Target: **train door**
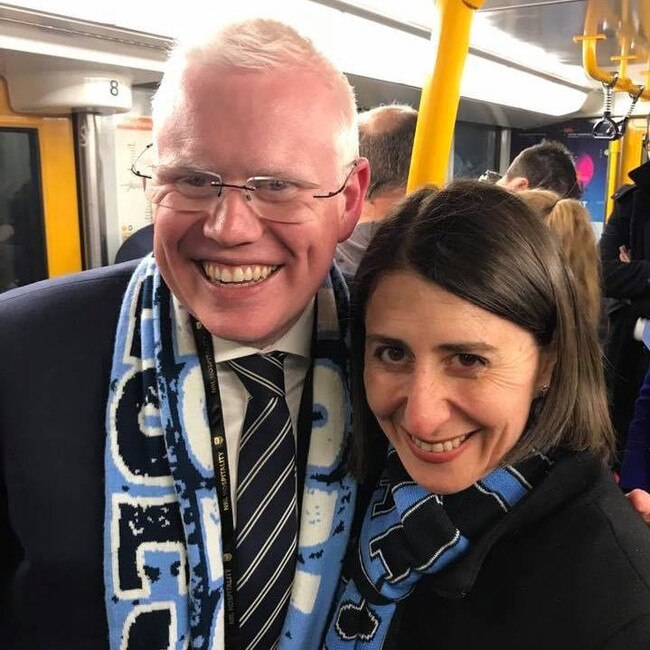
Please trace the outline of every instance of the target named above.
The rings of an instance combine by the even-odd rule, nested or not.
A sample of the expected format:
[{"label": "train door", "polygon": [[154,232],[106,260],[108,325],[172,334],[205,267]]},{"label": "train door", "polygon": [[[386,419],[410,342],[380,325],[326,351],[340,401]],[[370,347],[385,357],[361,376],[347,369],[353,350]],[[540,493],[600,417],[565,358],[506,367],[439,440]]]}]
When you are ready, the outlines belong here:
[{"label": "train door", "polygon": [[81,270],[81,255],[72,124],[70,117],[19,115],[10,107],[5,81],[0,76],[0,291],[50,277]]}]

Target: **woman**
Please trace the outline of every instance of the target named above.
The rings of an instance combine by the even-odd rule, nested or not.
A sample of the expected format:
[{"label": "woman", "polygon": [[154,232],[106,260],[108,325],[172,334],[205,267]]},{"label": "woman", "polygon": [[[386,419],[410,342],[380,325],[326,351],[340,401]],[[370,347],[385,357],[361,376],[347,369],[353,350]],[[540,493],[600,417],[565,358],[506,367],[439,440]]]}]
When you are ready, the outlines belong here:
[{"label": "woman", "polygon": [[426,188],[408,197],[374,237],[357,274],[352,325],[357,419],[352,464],[359,478],[376,486],[365,511],[356,546],[349,555],[325,644],[327,648],[412,648],[645,649],[650,648],[650,534],[614,482],[607,465],[612,444],[598,343],[568,269],[550,232],[521,199],[497,187],[473,182],[456,183],[436,194]]},{"label": "woman", "polygon": [[586,308],[589,319],[597,328],[600,324],[602,315],[600,266],[596,239],[587,208],[578,200],[563,198],[548,190],[535,189],[520,192],[519,196],[525,200],[544,220],[557,237],[564,253],[569,267],[574,275],[578,290],[586,303]]}]

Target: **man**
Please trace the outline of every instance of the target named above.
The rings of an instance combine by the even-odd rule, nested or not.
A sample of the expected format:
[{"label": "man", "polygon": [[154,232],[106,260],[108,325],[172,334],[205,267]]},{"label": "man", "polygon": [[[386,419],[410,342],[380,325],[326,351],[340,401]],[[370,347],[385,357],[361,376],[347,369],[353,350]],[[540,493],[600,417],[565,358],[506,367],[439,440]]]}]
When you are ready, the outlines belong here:
[{"label": "man", "polygon": [[318,647],[332,599],[351,526],[356,487],[342,466],[350,415],[345,368],[346,287],[331,264],[336,244],[350,235],[360,214],[369,179],[368,161],[359,157],[354,93],[343,75],[292,29],[274,21],[255,20],[224,28],[212,39],[179,47],[171,56],[153,106],[156,170],[139,169],[155,211],[154,259],[110,267],[19,289],[0,297],[0,417],[1,447],[0,532],[3,550],[0,638],[4,649],[96,650],[110,648],[223,648]]},{"label": "man", "polygon": [[[645,162],[628,174],[634,184],[624,186],[615,193],[613,211],[606,223],[600,241],[600,250],[603,278],[603,293],[609,300],[608,304],[609,330],[605,348],[607,378],[610,395],[610,410],[617,435],[618,453],[622,456],[637,396],[647,369],[650,357],[646,347],[642,342],[634,340],[633,333],[637,318],[650,318],[650,219],[647,214],[650,207],[650,162]],[[648,139],[647,133],[644,142],[647,148]]]},{"label": "man", "polygon": [[351,236],[337,246],[335,259],[346,276],[353,276],[364,253],[378,226],[394,205],[405,195],[418,112],[410,106],[394,104],[374,108],[359,114],[359,145],[360,155],[368,159],[372,172],[372,180],[367,192],[361,217]]},{"label": "man", "polygon": [[580,199],[583,190],[577,177],[572,155],[562,143],[555,141],[544,140],[540,143],[526,148],[514,158],[505,175],[496,183],[514,192],[539,188],[551,190],[564,198],[571,198]]}]

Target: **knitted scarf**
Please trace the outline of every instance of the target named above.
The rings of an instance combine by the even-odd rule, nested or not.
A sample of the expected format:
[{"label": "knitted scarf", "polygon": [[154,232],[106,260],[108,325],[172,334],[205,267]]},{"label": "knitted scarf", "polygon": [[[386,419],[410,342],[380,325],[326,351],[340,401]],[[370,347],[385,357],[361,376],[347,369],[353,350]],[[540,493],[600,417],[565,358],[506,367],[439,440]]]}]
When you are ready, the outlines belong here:
[{"label": "knitted scarf", "polygon": [[[189,314],[172,299],[152,257],[145,258],[136,269],[125,294],[118,323],[106,417],[104,564],[105,600],[111,649],[222,649],[224,645],[224,583],[220,520],[206,409],[206,397]],[[280,650],[317,648],[336,589],[351,526],[356,485],[342,468],[351,415],[347,386],[347,332],[340,329],[348,309],[347,288],[335,266],[317,296],[316,344],[313,352],[313,416],[301,512],[297,562],[291,598],[279,645]]]},{"label": "knitted scarf", "polygon": [[493,526],[548,473],[553,460],[540,453],[513,466],[498,468],[462,492],[445,496],[432,493],[416,484],[405,470],[396,451],[390,447],[386,467],[368,506],[362,526],[358,546],[355,550],[347,582],[343,578],[325,641],[326,650],[373,649],[382,647],[398,602],[409,596],[422,576],[436,573],[468,551],[469,545],[488,529]]}]

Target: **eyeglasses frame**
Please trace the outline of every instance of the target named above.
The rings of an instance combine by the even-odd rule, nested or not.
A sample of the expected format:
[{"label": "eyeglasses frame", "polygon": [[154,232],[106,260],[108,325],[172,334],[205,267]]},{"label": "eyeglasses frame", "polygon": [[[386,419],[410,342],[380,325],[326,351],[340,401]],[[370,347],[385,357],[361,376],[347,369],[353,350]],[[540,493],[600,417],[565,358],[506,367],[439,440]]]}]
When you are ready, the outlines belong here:
[{"label": "eyeglasses frame", "polygon": [[[322,195],[312,195],[312,198],[321,199],[331,198],[343,192],[359,161],[357,158],[350,163],[352,167],[343,182],[339,189],[327,193]],[[144,174],[137,169],[137,163],[142,157],[154,144],[150,143],[145,148],[135,159],[130,168],[131,173],[143,180],[143,185],[147,180],[153,180],[152,176]],[[244,190],[251,192],[255,192],[255,188],[247,185],[240,185],[221,182],[222,183],[211,182],[212,185],[219,188],[219,192],[216,197],[220,199],[223,187]],[[252,199],[247,196],[248,201]],[[205,172],[211,174],[213,172]]]}]

